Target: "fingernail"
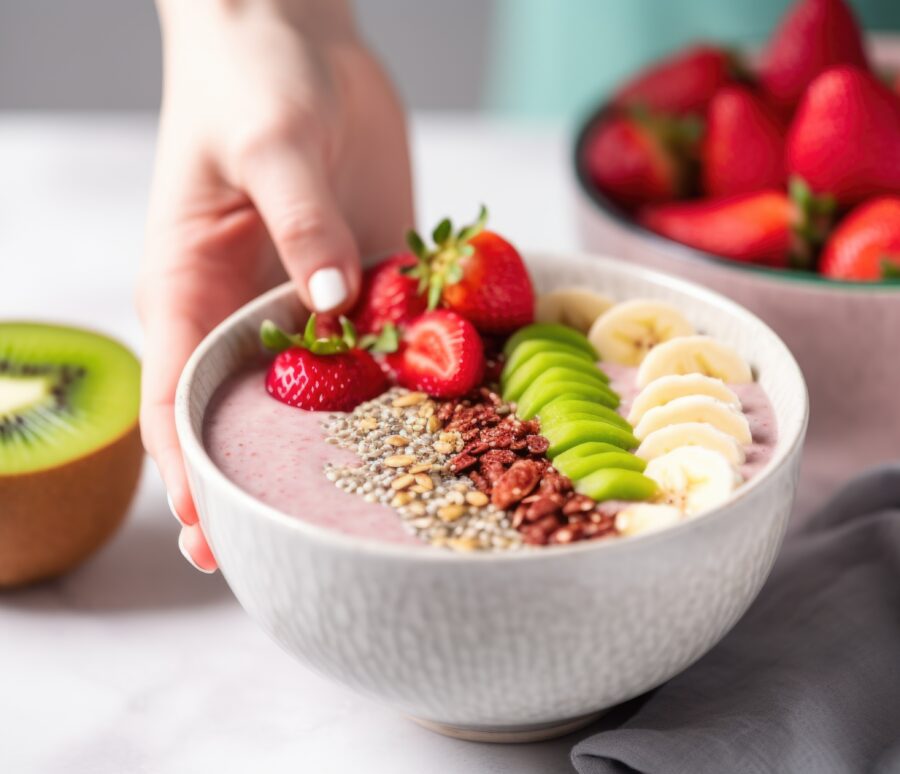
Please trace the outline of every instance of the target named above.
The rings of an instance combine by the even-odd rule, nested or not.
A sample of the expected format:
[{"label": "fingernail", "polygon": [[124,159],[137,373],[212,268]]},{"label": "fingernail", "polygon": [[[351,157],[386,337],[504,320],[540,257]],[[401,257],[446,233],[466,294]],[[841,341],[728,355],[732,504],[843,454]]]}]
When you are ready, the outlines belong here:
[{"label": "fingernail", "polygon": [[178,514],[175,508],[171,495],[167,491],[166,495],[167,503],[170,511],[173,516],[180,524],[184,524],[181,518]]},{"label": "fingernail", "polygon": [[214,570],[208,570],[201,567],[194,561],[188,552],[184,543],[184,539],[185,531],[183,530],[179,533],[178,542],[178,546],[181,553],[187,562],[196,570],[205,574],[213,574]]},{"label": "fingernail", "polygon": [[322,268],[312,274],[308,282],[308,288],[312,304],[315,311],[322,312],[331,310],[343,303],[347,297],[347,290],[343,274],[340,270],[333,268]]}]

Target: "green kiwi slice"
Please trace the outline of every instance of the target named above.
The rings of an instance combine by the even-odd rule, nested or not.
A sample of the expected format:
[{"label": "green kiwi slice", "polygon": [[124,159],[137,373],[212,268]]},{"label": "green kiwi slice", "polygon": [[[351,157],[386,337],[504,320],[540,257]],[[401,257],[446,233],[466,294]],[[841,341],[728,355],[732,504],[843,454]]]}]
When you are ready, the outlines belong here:
[{"label": "green kiwi slice", "polygon": [[523,419],[529,419],[539,414],[543,407],[556,398],[564,396],[600,403],[611,408],[616,408],[620,402],[619,396],[607,386],[580,373],[561,368],[555,368],[549,370],[531,384],[517,402],[517,415]]},{"label": "green kiwi slice", "polygon": [[620,450],[616,452],[609,452],[585,456],[577,459],[571,458],[561,464],[558,460],[554,460],[554,467],[565,476],[576,482],[600,469],[609,468],[632,470],[643,472],[646,466],[646,462],[632,454]]},{"label": "green kiwi slice", "polygon": [[574,416],[585,419],[593,417],[609,422],[629,431],[633,429],[629,422],[614,410],[604,405],[590,401],[561,397],[551,401],[540,410],[539,415],[542,424],[555,422],[565,418]]},{"label": "green kiwi slice", "polygon": [[504,353],[508,358],[522,342],[538,339],[542,339],[560,342],[585,351],[595,361],[600,359],[594,348],[582,333],[565,325],[554,323],[534,323],[520,329],[508,339],[504,347]]},{"label": "green kiwi slice", "polygon": [[598,383],[604,385],[608,384],[609,378],[597,368],[592,361],[588,361],[568,354],[544,352],[534,355],[517,369],[509,378],[503,390],[503,398],[510,401],[516,401],[532,383],[550,369],[555,368],[564,368],[580,373]]},{"label": "green kiwi slice", "polygon": [[557,352],[572,355],[593,364],[595,360],[584,350],[565,343],[544,339],[535,339],[522,342],[512,353],[506,363],[501,376],[501,386],[504,386],[517,369],[524,364],[534,355],[547,352]]},{"label": "green kiwi slice", "polygon": [[658,492],[657,482],[637,471],[614,468],[603,468],[575,482],[575,491],[587,495],[596,501],[615,500],[647,500],[651,498]]},{"label": "green kiwi slice", "polygon": [[638,446],[638,442],[632,433],[616,426],[600,420],[584,421],[575,420],[570,422],[564,422],[550,428],[541,428],[541,434],[548,439],[550,444],[547,453],[551,460],[561,453],[575,446],[585,443],[598,441],[613,444],[625,450],[629,450]]},{"label": "green kiwi slice", "polygon": [[585,457],[608,453],[623,453],[622,447],[606,442],[595,441],[585,443],[575,446],[560,454],[552,461],[558,470],[560,465],[565,465],[572,461],[580,459]]},{"label": "green kiwi slice", "polygon": [[30,473],[58,466],[102,448],[134,427],[139,407],[140,366],[134,355],[118,342],[96,333],[47,324],[0,322],[0,476]]}]

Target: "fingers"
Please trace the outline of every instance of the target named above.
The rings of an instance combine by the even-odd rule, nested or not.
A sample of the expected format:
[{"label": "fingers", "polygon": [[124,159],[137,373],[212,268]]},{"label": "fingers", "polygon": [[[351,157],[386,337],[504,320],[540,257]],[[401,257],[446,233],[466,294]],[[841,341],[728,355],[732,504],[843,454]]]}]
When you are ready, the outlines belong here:
[{"label": "fingers", "polygon": [[156,463],[165,486],[173,509],[183,524],[197,524],[197,514],[191,497],[175,427],[174,410],[174,397],[178,379],[185,363],[206,332],[205,327],[176,311],[169,303],[157,298],[150,299],[142,305],[145,331],[145,351],[142,375],[141,430],[144,445]]},{"label": "fingers", "polygon": [[217,563],[198,524],[182,527],[178,540],[178,546],[186,560],[196,569],[207,574],[214,572],[217,568]]},{"label": "fingers", "polygon": [[351,305],[358,291],[360,280],[359,255],[352,233],[342,215],[327,179],[323,154],[309,151],[295,143],[273,143],[252,153],[242,166],[245,189],[261,215],[290,277],[296,285],[301,299],[309,308],[319,312],[341,311]]}]

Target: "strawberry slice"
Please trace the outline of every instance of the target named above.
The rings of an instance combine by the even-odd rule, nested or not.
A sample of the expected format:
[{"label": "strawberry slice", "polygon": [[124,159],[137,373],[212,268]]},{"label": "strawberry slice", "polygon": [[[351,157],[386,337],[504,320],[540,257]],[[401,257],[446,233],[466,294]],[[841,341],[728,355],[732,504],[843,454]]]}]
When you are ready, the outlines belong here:
[{"label": "strawberry slice", "polygon": [[875,281],[885,279],[900,279],[900,197],[890,196],[871,200],[857,207],[846,216],[832,234],[824,249],[819,268],[821,274],[833,278],[862,281]]},{"label": "strawberry slice", "polygon": [[417,257],[408,253],[402,253],[387,258],[364,272],[360,297],[349,316],[361,334],[378,333],[388,323],[402,325],[412,320],[426,310],[427,302],[424,296],[418,292],[418,281],[403,272],[417,264]]},{"label": "strawberry slice", "polygon": [[421,237],[414,230],[407,233],[407,240],[419,263],[407,273],[419,281],[419,291],[427,294],[429,310],[433,310],[441,304],[471,321],[479,331],[489,334],[507,334],[532,322],[534,314],[534,291],[528,272],[520,255],[512,245],[496,233],[486,230],[487,210],[482,206],[478,220],[454,233],[450,219],[443,220],[433,231],[434,249],[427,248]]},{"label": "strawberry slice", "polygon": [[482,340],[472,323],[454,312],[447,310],[435,310],[422,315],[407,326],[399,351],[387,357],[401,385],[413,390],[419,390],[440,398],[457,397],[467,393],[480,382],[484,371],[484,354]]},{"label": "strawberry slice", "polygon": [[869,69],[860,29],[849,6],[842,0],[802,0],[795,4],[781,22],[764,52],[760,70],[760,84],[769,101],[787,114],[796,106],[808,85],[821,73],[831,67],[844,64]]},{"label": "strawberry slice", "polygon": [[684,49],[644,70],[622,88],[612,100],[613,107],[622,108],[638,106],[660,111],[675,113],[702,112],[717,90],[740,74],[742,69],[733,54],[723,49],[705,44],[701,44]]},{"label": "strawberry slice", "polygon": [[260,330],[261,341],[268,350],[278,353],[266,374],[266,390],[276,399],[291,406],[314,411],[350,411],[358,404],[373,398],[386,390],[389,383],[380,367],[370,353],[356,346],[355,332],[350,322],[343,318],[343,337],[316,338],[316,315],[311,315],[303,335],[287,334],[269,320],[264,321]]}]

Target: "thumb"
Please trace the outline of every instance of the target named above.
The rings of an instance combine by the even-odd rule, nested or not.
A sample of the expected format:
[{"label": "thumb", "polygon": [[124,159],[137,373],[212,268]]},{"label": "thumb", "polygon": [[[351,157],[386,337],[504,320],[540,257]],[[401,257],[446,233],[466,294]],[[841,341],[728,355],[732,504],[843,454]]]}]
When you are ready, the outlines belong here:
[{"label": "thumb", "polygon": [[300,296],[307,307],[318,312],[340,311],[348,307],[356,297],[360,282],[359,254],[352,234],[340,211],[327,177],[322,155],[288,144],[273,144],[263,152],[255,153],[251,163],[247,164],[244,180],[246,190],[264,221],[286,271],[296,285]]}]

